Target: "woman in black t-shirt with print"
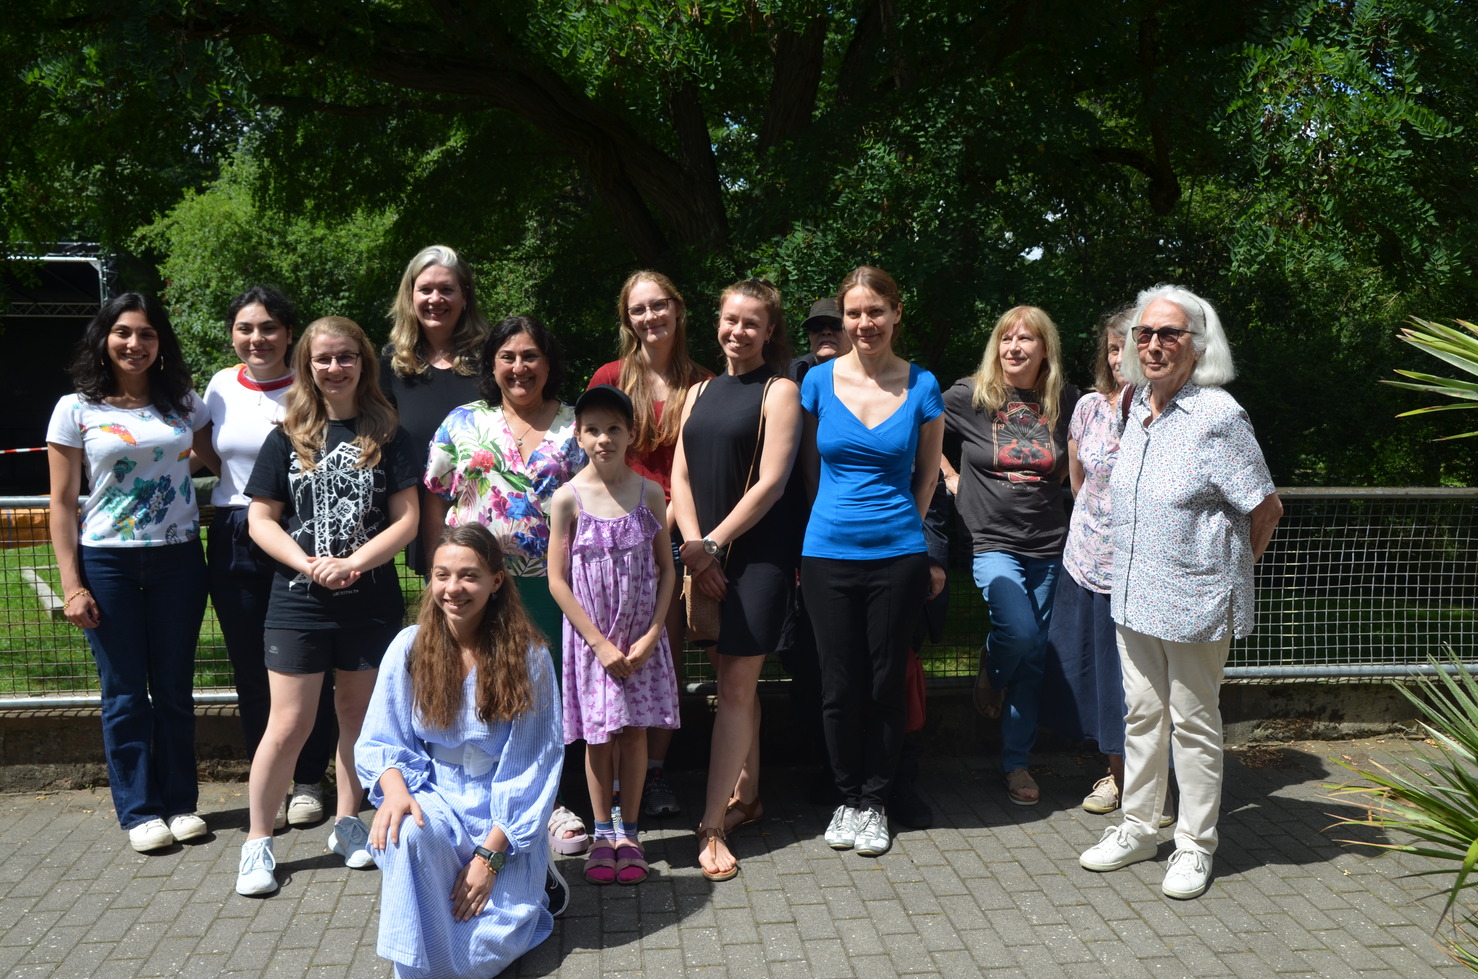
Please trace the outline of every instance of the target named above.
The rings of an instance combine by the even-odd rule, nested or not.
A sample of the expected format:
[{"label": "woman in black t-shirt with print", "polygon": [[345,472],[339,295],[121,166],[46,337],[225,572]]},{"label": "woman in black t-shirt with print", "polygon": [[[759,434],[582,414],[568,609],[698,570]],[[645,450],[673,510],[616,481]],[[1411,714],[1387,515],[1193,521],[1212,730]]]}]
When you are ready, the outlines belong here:
[{"label": "woman in black t-shirt with print", "polygon": [[352,754],[382,655],[401,626],[403,602],[393,558],[416,533],[419,513],[417,495],[422,464],[379,387],[372,348],[358,325],[341,317],[326,317],[309,325],[294,355],[295,378],[281,426],[268,434],[245,492],[251,499],[248,518],[252,539],[278,563],[266,617],[265,656],[272,699],[268,725],[251,767],[249,840],[244,844],[236,890],[249,896],[276,891],[272,845],[273,816],[291,778],[295,758],[309,732],[324,674],[334,668],[339,737],[337,761],[337,815],[328,845],[353,868],[371,867],[367,827],[357,818],[363,797]]}]

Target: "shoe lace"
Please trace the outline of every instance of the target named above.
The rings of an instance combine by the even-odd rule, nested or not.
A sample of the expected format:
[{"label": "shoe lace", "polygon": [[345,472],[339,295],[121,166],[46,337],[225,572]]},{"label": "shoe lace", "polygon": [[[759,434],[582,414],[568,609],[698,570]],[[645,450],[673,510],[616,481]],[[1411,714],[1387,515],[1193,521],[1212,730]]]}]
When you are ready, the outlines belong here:
[{"label": "shoe lace", "polygon": [[342,844],[352,851],[364,848],[368,840],[368,831],[362,822],[357,818],[348,818],[336,823],[334,830]]},{"label": "shoe lace", "polygon": [[1181,849],[1174,853],[1170,861],[1171,869],[1186,873],[1203,873],[1203,855],[1198,851],[1190,849]]},{"label": "shoe lace", "polygon": [[271,847],[267,845],[261,845],[253,846],[249,845],[243,849],[240,873],[245,874],[261,869],[272,869],[275,865]]},{"label": "shoe lace", "polygon": [[862,814],[857,829],[858,837],[871,836],[878,834],[881,815],[877,810],[868,810]]}]

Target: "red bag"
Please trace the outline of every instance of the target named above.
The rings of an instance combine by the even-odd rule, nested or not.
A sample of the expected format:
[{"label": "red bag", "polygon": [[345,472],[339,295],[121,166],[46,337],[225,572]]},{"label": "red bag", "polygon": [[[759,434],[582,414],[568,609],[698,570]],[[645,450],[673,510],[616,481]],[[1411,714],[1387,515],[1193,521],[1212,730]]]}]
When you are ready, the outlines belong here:
[{"label": "red bag", "polygon": [[913,649],[908,649],[905,670],[906,678],[906,716],[905,733],[912,733],[923,728],[926,717],[926,690],[925,673],[920,659]]}]

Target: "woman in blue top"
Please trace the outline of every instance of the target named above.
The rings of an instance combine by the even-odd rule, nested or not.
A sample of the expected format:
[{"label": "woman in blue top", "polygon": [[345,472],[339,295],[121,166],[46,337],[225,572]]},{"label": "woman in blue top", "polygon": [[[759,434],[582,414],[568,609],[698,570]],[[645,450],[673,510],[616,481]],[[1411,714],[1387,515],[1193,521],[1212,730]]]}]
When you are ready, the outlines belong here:
[{"label": "woman in blue top", "polygon": [[816,636],[823,683],[823,723],[837,787],[843,799],[824,834],[829,846],[878,857],[892,845],[884,806],[897,765],[905,724],[905,658],[909,640],[929,588],[929,564],[921,522],[937,481],[944,426],[942,397],[935,376],[894,354],[893,343],[903,308],[897,285],[885,271],[863,265],[848,275],[838,289],[838,303],[853,350],[808,372],[801,388],[809,444],[815,444],[820,464],[819,485],[803,545],[801,581]]}]

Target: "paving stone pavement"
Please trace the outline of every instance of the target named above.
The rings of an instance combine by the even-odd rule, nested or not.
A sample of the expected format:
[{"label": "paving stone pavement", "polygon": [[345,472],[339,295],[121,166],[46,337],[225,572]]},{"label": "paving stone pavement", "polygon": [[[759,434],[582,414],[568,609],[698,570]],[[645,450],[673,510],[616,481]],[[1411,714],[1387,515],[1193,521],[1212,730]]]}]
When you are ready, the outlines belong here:
[{"label": "paving stone pavement", "polygon": [[[560,859],[574,890],[572,906],[549,940],[504,974],[509,977],[801,977],[958,976],[1103,977],[1166,976],[1456,976],[1464,972],[1444,956],[1433,935],[1442,907],[1438,879],[1408,876],[1434,865],[1421,858],[1338,844],[1330,812],[1353,813],[1324,798],[1327,784],[1349,778],[1331,757],[1417,759],[1418,746],[1393,740],[1304,743],[1231,752],[1212,889],[1198,901],[1172,902],[1158,891],[1172,831],[1165,830],[1159,859],[1100,876],[1080,869],[1076,858],[1112,820],[1077,807],[1097,774],[1097,757],[1048,753],[1034,769],[1043,790],[1042,805],[1027,809],[1008,804],[993,759],[977,755],[926,758],[920,788],[935,810],[935,829],[900,833],[891,852],[876,860],[830,850],[820,838],[830,811],[804,802],[810,772],[772,767],[764,773],[767,819],[734,835],[742,874],[731,882],[709,884],[696,870],[696,843],[687,824],[702,794],[702,772],[671,773],[686,813],[643,827],[654,877],[638,887],[592,887],[579,878],[579,858]],[[379,879],[375,871],[350,871],[326,847],[327,827],[288,831],[277,838],[283,890],[265,901],[234,895],[234,873],[246,823],[244,784],[203,784],[202,807],[214,831],[208,840],[149,857],[133,853],[116,824],[106,789],[0,796],[0,975],[18,977],[384,977],[391,969],[374,955]]]}]

